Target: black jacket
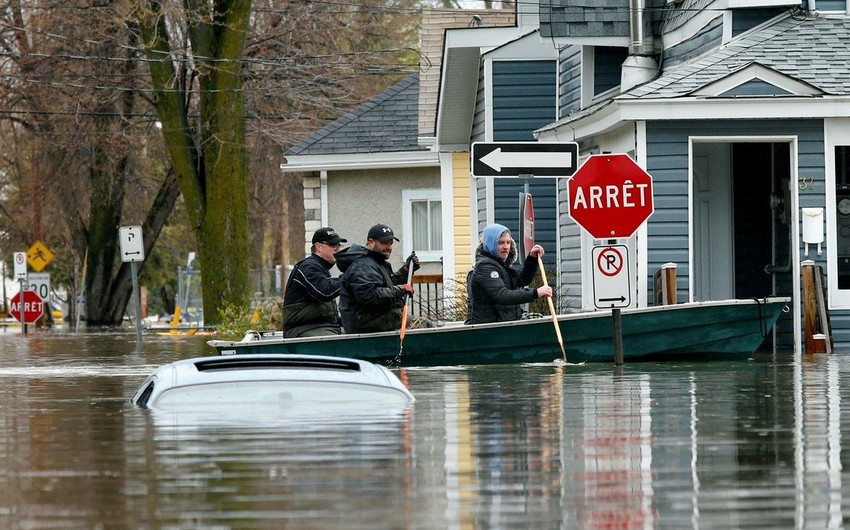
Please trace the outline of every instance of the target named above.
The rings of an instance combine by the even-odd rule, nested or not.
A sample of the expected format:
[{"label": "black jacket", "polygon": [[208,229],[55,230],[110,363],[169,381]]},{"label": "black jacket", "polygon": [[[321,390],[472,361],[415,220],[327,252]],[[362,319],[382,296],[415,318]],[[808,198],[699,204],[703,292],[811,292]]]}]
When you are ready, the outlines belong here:
[{"label": "black jacket", "polygon": [[404,289],[400,286],[405,283],[407,274],[403,267],[394,273],[384,254],[356,245],[352,246],[335,254],[337,265],[342,272],[342,288],[340,294],[340,310],[343,328],[346,333],[360,333],[396,330],[400,328],[403,305]]},{"label": "black jacket", "polygon": [[283,309],[283,328],[285,337],[295,337],[307,329],[326,326],[339,327],[340,323],[335,298],[339,295],[341,287],[341,279],[331,277],[329,270],[334,266],[314,253],[296,264],[291,272],[285,289]]},{"label": "black jacket", "polygon": [[521,305],[533,301],[537,296],[537,290],[525,287],[533,280],[538,268],[538,261],[531,256],[527,257],[522,270],[518,271],[510,266],[517,259],[516,246],[512,244],[511,251],[505,261],[484,251],[480,242],[476,254],[476,263],[468,281],[468,313],[466,323],[471,324],[518,320],[522,318],[523,312]]}]

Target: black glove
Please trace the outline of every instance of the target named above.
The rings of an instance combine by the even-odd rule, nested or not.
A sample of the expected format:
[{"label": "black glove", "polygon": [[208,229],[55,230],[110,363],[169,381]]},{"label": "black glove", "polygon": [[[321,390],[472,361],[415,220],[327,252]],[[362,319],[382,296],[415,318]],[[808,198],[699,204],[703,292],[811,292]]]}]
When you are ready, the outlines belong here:
[{"label": "black glove", "polygon": [[407,268],[407,264],[409,264],[412,260],[413,264],[413,268],[414,272],[420,269],[421,267],[420,262],[418,256],[416,256],[415,252],[412,252],[405,261],[406,267],[404,268]]}]

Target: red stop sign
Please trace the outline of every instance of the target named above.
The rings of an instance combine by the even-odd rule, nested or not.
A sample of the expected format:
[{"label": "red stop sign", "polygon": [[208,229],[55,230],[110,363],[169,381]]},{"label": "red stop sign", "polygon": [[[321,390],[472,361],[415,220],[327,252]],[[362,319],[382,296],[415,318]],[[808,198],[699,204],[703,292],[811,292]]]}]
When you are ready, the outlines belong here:
[{"label": "red stop sign", "polygon": [[36,322],[42,315],[44,311],[44,304],[42,298],[38,295],[36,291],[28,290],[24,290],[13,296],[11,302],[10,312],[13,317],[20,322],[28,324]]},{"label": "red stop sign", "polygon": [[627,154],[608,154],[606,155],[591,155],[569,180],[567,186],[570,217],[597,239],[618,238],[630,237],[638,228],[654,211],[652,180],[651,176],[634,162]]}]

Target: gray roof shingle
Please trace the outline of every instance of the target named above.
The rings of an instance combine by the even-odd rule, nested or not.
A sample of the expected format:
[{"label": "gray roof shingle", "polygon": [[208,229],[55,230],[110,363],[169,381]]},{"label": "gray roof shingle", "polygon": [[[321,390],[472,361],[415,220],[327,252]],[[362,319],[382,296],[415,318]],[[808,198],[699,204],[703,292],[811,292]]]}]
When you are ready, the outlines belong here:
[{"label": "gray roof shingle", "polygon": [[285,155],[332,155],[362,153],[395,152],[424,150],[418,143],[418,108],[419,74],[416,73],[397,83],[338,119],[312,134],[286,151]]},{"label": "gray roof shingle", "polygon": [[850,18],[849,17],[789,16],[775,23],[742,35],[723,46],[690,63],[676,68],[654,80],[634,88],[624,93],[577,111],[540,130],[550,129],[594,114],[617,100],[626,101],[668,99],[684,97],[753,63],[757,63],[820,89],[825,95],[844,96],[850,95]]},{"label": "gray roof shingle", "polygon": [[790,77],[798,79],[820,89],[827,95],[850,95],[850,19],[843,17],[793,17],[789,16],[770,26],[745,34],[713,52],[691,63],[676,69],[653,81],[637,87],[619,96],[619,99],[645,99],[672,98],[684,96],[749,64],[756,62]]}]

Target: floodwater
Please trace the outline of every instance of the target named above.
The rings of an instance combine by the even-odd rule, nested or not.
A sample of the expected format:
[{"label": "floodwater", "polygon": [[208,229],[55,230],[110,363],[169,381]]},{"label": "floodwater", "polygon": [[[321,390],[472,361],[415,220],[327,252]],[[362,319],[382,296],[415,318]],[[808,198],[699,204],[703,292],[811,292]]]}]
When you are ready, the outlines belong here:
[{"label": "floodwater", "polygon": [[838,355],[730,363],[595,365],[547,365],[410,369],[397,372],[418,400],[410,408],[370,415],[299,414],[298,419],[269,415],[163,416],[133,407],[127,400],[157,364],[212,353],[201,337],[148,337],[137,347],[134,333],[76,334],[54,332],[0,335],[0,528],[268,529],[618,529],[841,528],[850,507],[849,438],[840,427],[850,408],[850,356]]}]

